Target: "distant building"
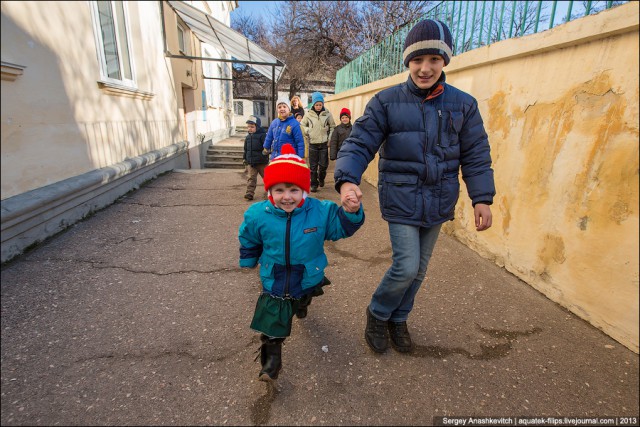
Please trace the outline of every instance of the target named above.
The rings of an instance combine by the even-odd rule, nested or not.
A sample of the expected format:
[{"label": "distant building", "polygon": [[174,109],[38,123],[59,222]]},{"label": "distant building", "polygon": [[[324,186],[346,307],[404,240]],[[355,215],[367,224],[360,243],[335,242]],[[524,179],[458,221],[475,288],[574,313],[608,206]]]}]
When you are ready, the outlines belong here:
[{"label": "distant building", "polygon": [[[272,107],[272,100],[270,95],[271,89],[271,82],[267,81],[259,83],[239,80],[234,80],[234,99],[233,103],[235,117],[234,122],[236,128],[242,129],[246,127],[245,123],[249,116],[253,115],[261,119],[263,127],[268,128],[270,122],[274,116],[271,111]],[[320,91],[325,97],[334,94],[335,81],[312,81],[309,88],[297,94],[301,99],[303,107],[307,110],[310,108],[312,92]],[[276,99],[283,97],[289,99],[288,82],[285,80],[278,83],[278,90]]]}]

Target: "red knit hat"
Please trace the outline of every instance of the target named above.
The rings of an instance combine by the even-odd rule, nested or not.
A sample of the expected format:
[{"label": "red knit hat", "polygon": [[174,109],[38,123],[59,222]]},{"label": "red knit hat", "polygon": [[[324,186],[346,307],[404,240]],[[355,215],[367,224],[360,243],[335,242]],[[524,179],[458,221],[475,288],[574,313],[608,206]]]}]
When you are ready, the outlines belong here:
[{"label": "red knit hat", "polygon": [[264,182],[265,190],[269,190],[273,186],[280,183],[290,183],[299,187],[308,193],[310,190],[310,171],[304,160],[295,154],[295,150],[291,144],[283,144],[281,151],[281,155],[274,158],[265,169],[263,180]]},{"label": "red knit hat", "polygon": [[342,108],[342,111],[341,109],[339,117],[340,119],[343,115],[347,115],[351,120],[351,114],[350,110],[346,108]]}]

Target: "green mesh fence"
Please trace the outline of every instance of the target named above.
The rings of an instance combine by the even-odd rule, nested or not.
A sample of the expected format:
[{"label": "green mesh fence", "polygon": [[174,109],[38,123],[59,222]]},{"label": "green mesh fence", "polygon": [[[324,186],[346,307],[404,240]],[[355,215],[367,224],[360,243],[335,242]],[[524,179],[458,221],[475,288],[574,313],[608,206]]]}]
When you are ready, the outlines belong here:
[{"label": "green mesh fence", "polygon": [[455,55],[505,39],[513,38],[544,31],[566,22],[622,4],[629,1],[497,1],[442,1],[420,18],[408,24],[340,69],[336,74],[335,94],[403,72],[405,68],[402,62],[404,41],[408,32],[417,21],[427,18],[445,22],[452,31]]}]

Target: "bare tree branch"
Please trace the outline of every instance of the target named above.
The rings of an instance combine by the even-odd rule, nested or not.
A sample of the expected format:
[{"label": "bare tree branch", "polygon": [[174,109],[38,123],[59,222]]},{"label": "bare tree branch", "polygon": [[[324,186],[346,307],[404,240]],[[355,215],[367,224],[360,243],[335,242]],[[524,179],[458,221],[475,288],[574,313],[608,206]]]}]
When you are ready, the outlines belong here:
[{"label": "bare tree branch", "polygon": [[241,14],[236,15],[233,20],[233,27],[283,61],[287,64],[280,90],[289,90],[290,95],[298,94],[303,89],[309,88],[312,81],[334,81],[336,71],[365,51],[386,38],[391,33],[423,15],[435,1],[383,1],[379,0],[364,2],[307,0],[278,2],[278,6],[272,16],[259,21]]}]

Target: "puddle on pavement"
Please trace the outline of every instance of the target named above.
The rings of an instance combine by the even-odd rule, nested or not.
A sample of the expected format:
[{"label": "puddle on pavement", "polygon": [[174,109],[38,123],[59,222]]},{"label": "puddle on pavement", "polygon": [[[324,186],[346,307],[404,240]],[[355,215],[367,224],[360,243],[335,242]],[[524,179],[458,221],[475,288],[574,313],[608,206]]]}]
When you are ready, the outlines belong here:
[{"label": "puddle on pavement", "polygon": [[428,346],[416,345],[413,352],[407,354],[412,357],[428,357],[442,359],[454,354],[460,354],[472,360],[488,360],[506,357],[513,348],[513,342],[520,336],[528,336],[539,333],[543,330],[537,327],[527,331],[509,331],[494,329],[487,329],[480,326],[476,325],[480,331],[495,338],[505,339],[509,342],[489,345],[480,344],[481,352],[475,354],[465,349],[457,347],[451,348],[436,346]]}]

